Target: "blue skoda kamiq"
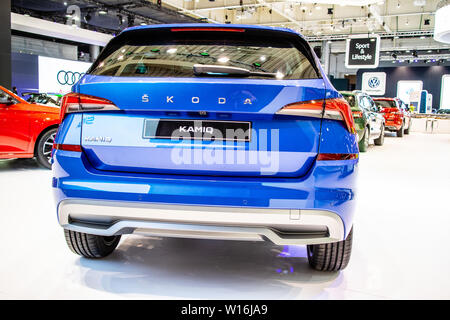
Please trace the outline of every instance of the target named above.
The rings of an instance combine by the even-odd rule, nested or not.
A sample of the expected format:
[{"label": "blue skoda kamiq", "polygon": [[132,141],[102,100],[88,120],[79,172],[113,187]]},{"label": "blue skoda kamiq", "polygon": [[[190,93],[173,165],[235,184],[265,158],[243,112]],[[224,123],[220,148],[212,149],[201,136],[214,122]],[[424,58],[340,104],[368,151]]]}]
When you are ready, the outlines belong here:
[{"label": "blue skoda kamiq", "polygon": [[241,240],[266,240],[278,245],[307,245],[310,265],[319,270],[339,270],[345,268],[350,259],[358,146],[350,107],[327,79],[314,52],[302,36],[290,30],[277,28],[234,25],[191,24],[136,27],[125,30],[108,44],[87,73],[63,99],[61,111],[62,123],[55,141],[53,157],[53,182],[59,223],[64,229],[68,246],[76,253],[89,258],[99,258],[110,254],[118,244],[122,234],[138,234],[174,237]]}]

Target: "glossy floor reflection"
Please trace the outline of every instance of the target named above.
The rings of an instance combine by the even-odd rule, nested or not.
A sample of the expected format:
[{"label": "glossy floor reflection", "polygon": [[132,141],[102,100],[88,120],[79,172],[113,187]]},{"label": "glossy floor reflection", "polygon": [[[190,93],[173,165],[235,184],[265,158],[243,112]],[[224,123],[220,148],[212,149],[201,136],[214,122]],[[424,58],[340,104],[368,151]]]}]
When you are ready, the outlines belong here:
[{"label": "glossy floor reflection", "polygon": [[57,223],[51,188],[51,172],[41,168],[32,160],[0,160],[0,224],[2,228],[0,235],[0,298],[54,299],[120,299],[124,298],[163,299],[321,299],[450,298],[450,251],[447,246],[450,232],[450,218],[448,206],[450,171],[448,164],[450,157],[450,135],[413,134],[402,139],[388,133],[383,147],[371,147],[367,153],[361,155],[359,201],[355,223],[354,248],[349,267],[341,273],[322,273],[309,269],[306,257],[306,248],[302,246],[282,247],[260,242],[242,242],[127,236],[122,239],[119,248],[108,258],[101,260],[88,260],[72,254],[65,245],[62,231]]},{"label": "glossy floor reflection", "polygon": [[81,258],[77,264],[84,270],[83,279],[86,286],[98,290],[119,294],[135,294],[187,299],[192,298],[196,299],[215,298],[223,299],[232,298],[292,298],[299,297],[310,298],[325,295],[324,289],[332,284],[339,277],[338,273],[320,273],[309,269],[302,249],[300,257],[288,257],[280,255],[282,248],[262,243],[214,241],[129,237],[120,244],[119,250],[109,258],[101,263]]}]

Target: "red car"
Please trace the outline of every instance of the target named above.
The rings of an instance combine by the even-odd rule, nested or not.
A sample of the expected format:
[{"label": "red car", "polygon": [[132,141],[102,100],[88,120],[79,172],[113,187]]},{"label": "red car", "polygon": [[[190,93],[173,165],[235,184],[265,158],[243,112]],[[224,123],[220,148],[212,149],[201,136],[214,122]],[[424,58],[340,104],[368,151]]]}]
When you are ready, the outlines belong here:
[{"label": "red car", "polygon": [[31,104],[3,87],[0,86],[0,159],[23,158],[31,158],[36,157],[38,163],[47,168],[51,167],[50,163],[52,147],[60,121],[59,115],[60,109],[56,107],[46,106],[35,104]]},{"label": "red car", "polygon": [[383,115],[385,119],[385,129],[387,130],[396,132],[398,137],[403,137],[403,134],[409,134],[411,126],[411,115],[406,105],[403,101],[398,98],[375,98],[373,99],[378,107],[380,107],[380,111]]}]

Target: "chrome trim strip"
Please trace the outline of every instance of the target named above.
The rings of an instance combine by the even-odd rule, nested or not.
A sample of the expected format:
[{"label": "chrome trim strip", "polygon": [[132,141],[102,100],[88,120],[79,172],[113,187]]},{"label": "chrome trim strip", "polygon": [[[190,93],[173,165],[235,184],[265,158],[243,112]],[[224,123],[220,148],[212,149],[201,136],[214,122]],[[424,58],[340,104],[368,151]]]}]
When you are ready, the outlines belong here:
[{"label": "chrome trim strip", "polygon": [[[267,239],[278,245],[298,245],[336,242],[344,239],[344,226],[340,217],[336,214],[328,211],[318,210],[301,210],[279,209],[227,207],[171,205],[163,204],[114,201],[70,199],[62,201],[58,207],[58,219],[61,226],[66,229],[81,232],[105,236],[124,234],[141,234],[159,236],[194,238],[242,240],[250,240],[255,241]],[[299,230],[307,230],[315,227],[326,227],[328,231],[328,237],[313,237],[303,234]],[[294,232],[299,231],[295,237],[292,233],[287,238],[273,230],[278,228]]]}]

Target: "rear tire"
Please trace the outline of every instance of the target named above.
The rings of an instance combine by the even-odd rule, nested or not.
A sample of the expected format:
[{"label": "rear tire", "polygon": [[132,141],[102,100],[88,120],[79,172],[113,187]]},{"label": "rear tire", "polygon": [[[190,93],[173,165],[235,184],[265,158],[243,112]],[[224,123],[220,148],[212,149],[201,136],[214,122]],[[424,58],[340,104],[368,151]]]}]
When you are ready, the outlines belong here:
[{"label": "rear tire", "polygon": [[404,133],[404,123],[402,123],[402,125],[400,129],[396,132],[398,138],[399,137],[403,137]]},{"label": "rear tire", "polygon": [[366,127],[364,131],[364,134],[361,140],[358,145],[359,145],[359,151],[362,152],[366,152],[368,148],[369,144],[369,137],[370,133],[368,128]]},{"label": "rear tire", "polygon": [[342,270],[346,268],[349,262],[351,254],[352,246],[352,240],[353,228],[352,228],[346,239],[342,241],[332,243],[313,245],[307,245],[308,260],[311,267],[319,271],[337,271]]},{"label": "rear tire", "polygon": [[409,133],[410,135],[411,121],[410,119],[408,126],[408,128],[404,130],[404,134],[408,135]]},{"label": "rear tire", "polygon": [[376,139],[374,140],[374,144],[378,146],[382,146],[384,144],[385,128],[386,127],[382,126],[380,136]]},{"label": "rear tire", "polygon": [[50,162],[51,158],[51,154],[52,148],[55,138],[57,132],[57,128],[53,128],[44,133],[41,137],[37,143],[36,155],[36,159],[39,164],[44,167],[48,169],[51,169],[51,164]]},{"label": "rear tire", "polygon": [[84,257],[89,258],[102,258],[107,256],[113,252],[117,246],[120,240],[121,236],[113,236],[107,237],[83,233],[68,230],[64,230],[66,242],[69,248],[75,253]]}]

